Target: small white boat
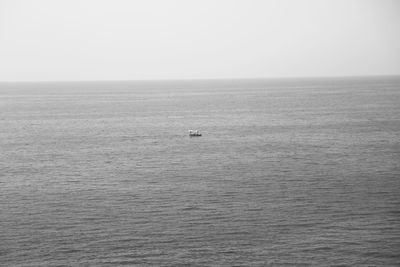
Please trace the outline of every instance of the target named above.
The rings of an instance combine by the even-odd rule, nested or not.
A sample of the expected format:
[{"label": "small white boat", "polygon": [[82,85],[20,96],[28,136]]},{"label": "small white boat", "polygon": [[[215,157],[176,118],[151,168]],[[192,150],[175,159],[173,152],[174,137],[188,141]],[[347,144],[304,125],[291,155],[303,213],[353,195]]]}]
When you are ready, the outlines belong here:
[{"label": "small white boat", "polygon": [[202,136],[202,134],[197,130],[189,130],[189,136]]}]

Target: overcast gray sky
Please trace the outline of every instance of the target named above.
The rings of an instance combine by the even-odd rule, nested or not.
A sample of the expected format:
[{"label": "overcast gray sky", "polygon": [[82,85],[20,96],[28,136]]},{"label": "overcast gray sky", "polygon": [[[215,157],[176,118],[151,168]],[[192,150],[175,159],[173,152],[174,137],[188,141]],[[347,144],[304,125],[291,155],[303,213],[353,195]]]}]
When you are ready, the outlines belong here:
[{"label": "overcast gray sky", "polygon": [[394,75],[400,75],[400,1],[396,0],[239,0],[80,0],[38,0],[34,1],[0,0],[0,81],[65,80],[110,80],[218,78],[285,77],[311,76]]}]

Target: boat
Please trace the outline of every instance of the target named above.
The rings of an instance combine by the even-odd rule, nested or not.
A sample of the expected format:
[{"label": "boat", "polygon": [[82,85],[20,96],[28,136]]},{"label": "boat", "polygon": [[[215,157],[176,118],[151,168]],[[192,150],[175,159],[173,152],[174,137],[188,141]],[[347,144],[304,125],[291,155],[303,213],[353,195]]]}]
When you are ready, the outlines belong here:
[{"label": "boat", "polygon": [[189,130],[189,136],[192,136],[190,137],[195,136],[202,136],[202,134],[197,130]]}]

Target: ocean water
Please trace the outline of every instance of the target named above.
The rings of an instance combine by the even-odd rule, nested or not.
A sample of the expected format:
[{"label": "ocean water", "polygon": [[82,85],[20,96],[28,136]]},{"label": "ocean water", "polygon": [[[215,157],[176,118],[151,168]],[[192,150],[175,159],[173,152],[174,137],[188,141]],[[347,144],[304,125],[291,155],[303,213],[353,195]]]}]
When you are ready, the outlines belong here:
[{"label": "ocean water", "polygon": [[[337,266],[400,266],[400,77],[372,77],[367,78],[177,81],[129,82],[0,83],[0,265],[5,266]],[[189,138],[188,129],[197,129],[204,133],[202,137]]]}]

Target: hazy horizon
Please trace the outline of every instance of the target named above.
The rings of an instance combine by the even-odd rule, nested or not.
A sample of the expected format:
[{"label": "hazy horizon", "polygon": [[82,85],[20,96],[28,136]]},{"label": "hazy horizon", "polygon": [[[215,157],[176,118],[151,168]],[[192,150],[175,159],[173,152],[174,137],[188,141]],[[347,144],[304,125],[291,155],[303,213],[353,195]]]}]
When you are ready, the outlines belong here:
[{"label": "hazy horizon", "polygon": [[185,1],[179,0],[121,1],[52,1],[48,0],[28,1],[0,1],[0,82],[37,81],[124,81],[149,80],[253,79],[382,76],[399,76],[400,70],[400,2],[393,0],[334,0],[234,1]]},{"label": "hazy horizon", "polygon": [[232,77],[228,78],[224,77],[220,78],[182,78],[146,79],[123,79],[115,80],[109,79],[87,80],[35,80],[13,81],[0,81],[0,83],[61,83],[68,82],[66,83],[84,82],[92,83],[101,82],[111,82],[109,83],[118,82],[163,82],[161,81],[170,82],[178,81],[176,82],[215,81],[232,81],[237,80],[246,81],[246,80],[250,81],[254,80],[255,81],[260,80],[269,81],[280,80],[284,81],[285,80],[313,80],[336,79],[342,80],[353,79],[368,79],[391,78],[400,78],[400,74],[398,75],[360,75],[338,76],[302,76],[294,77],[296,76],[278,77]]}]

